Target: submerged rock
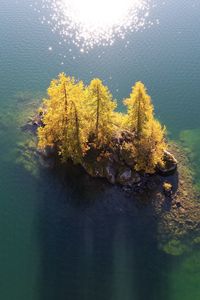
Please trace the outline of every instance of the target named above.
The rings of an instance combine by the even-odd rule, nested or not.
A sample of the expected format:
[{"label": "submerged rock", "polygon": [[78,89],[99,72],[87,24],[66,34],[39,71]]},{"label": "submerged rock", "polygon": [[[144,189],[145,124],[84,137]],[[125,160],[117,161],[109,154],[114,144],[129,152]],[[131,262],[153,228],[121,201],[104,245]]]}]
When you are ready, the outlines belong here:
[{"label": "submerged rock", "polygon": [[184,252],[188,251],[188,247],[185,244],[181,243],[181,241],[174,239],[172,240],[170,240],[163,248],[164,251],[168,254],[175,256],[179,256],[183,254]]},{"label": "submerged rock", "polygon": [[21,130],[23,131],[30,132],[34,134],[36,134],[37,130],[39,127],[43,127],[44,125],[42,121],[43,115],[42,113],[37,113],[34,117],[29,119],[27,123],[25,125],[21,126]]},{"label": "submerged rock", "polygon": [[42,119],[44,115],[42,113],[38,113],[34,118],[32,122],[32,124],[38,127],[43,127],[44,125]]}]

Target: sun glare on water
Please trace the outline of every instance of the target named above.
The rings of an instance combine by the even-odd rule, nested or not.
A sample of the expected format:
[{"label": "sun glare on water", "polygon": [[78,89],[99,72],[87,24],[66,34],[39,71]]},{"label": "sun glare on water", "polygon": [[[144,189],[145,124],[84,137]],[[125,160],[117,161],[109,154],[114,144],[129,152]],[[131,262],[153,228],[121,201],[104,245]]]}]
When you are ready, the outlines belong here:
[{"label": "sun glare on water", "polygon": [[112,45],[116,38],[119,37],[123,39],[128,31],[135,31],[152,24],[148,20],[150,4],[151,0],[42,0],[43,8],[46,7],[51,10],[50,21],[48,21],[52,26],[52,30],[59,33],[62,37],[64,41],[70,41],[78,46],[82,51],[86,51],[92,48],[96,45],[104,45],[102,46]]},{"label": "sun glare on water", "polygon": [[74,1],[71,3],[67,0],[63,0],[66,7],[66,12],[70,10],[70,16],[73,22],[77,22],[88,28],[88,30],[92,30],[107,29],[120,24],[126,20],[123,19],[127,19],[130,9],[134,6],[138,6],[140,1],[138,0],[132,0],[134,1],[128,0],[119,1],[111,0],[112,1],[106,0],[95,1],[93,0],[87,0],[83,1],[79,0]]}]

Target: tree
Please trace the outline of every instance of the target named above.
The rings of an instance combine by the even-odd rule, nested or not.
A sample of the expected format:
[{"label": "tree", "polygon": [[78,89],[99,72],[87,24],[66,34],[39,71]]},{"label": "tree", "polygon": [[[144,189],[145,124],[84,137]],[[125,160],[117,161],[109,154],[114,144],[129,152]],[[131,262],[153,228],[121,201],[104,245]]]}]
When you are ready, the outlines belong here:
[{"label": "tree", "polygon": [[136,152],[136,162],[135,169],[138,171],[144,171],[148,173],[155,173],[155,168],[158,163],[162,164],[163,160],[164,149],[166,149],[166,146],[164,138],[165,134],[165,129],[160,124],[154,117],[154,108],[152,104],[150,96],[148,95],[145,87],[143,83],[137,82],[133,88],[130,98],[126,99],[124,102],[128,107],[128,127],[131,131],[135,133],[135,139],[134,144]]},{"label": "tree", "polygon": [[63,73],[58,76],[58,79],[52,81],[48,90],[48,99],[44,99],[43,104],[45,113],[43,119],[44,127],[40,127],[38,130],[38,135],[39,141],[38,145],[40,149],[44,149],[47,147],[56,147],[59,153],[65,161],[70,158],[75,162],[80,162],[86,147],[87,135],[85,132],[84,119],[82,113],[82,109],[85,98],[85,89],[82,82],[76,82],[74,78],[68,77]]},{"label": "tree", "polygon": [[90,124],[90,134],[94,135],[96,145],[98,146],[102,144],[107,142],[113,131],[113,126],[114,110],[116,107],[116,103],[113,99],[111,94],[107,87],[103,85],[102,81],[99,79],[93,79],[87,89],[87,110],[88,116],[90,120],[89,120],[88,124]]},{"label": "tree", "polygon": [[155,168],[158,164],[163,165],[163,158],[164,150],[166,149],[165,134],[166,128],[161,126],[161,125],[158,121],[154,119],[148,125],[149,127],[146,133],[140,140],[136,142],[136,163],[135,167],[136,171],[143,171],[147,173],[153,173],[155,172]]},{"label": "tree", "polygon": [[[129,98],[124,101],[128,108],[128,113],[125,114],[114,111],[117,105],[107,87],[105,87],[100,79],[93,79],[87,88],[82,81],[77,81],[73,78],[61,73],[58,78],[52,81],[47,91],[48,97],[43,100],[43,104],[41,108],[43,126],[38,129],[38,147],[44,151],[49,147],[55,149],[65,163],[70,158],[75,163],[84,163],[85,154],[88,154],[87,158],[92,155],[94,162],[108,154],[108,149],[117,150],[121,149],[126,153],[129,160],[133,162],[133,168],[137,171],[143,171],[149,173],[153,173],[157,164],[162,164],[164,150],[166,149],[165,138],[165,130],[154,117],[154,107],[143,83],[139,82],[136,83]],[[129,137],[125,143],[121,145],[117,142],[113,143],[111,137],[122,133],[130,137],[131,130],[131,141]],[[119,148],[123,145],[123,149]]]},{"label": "tree", "polygon": [[147,94],[146,89],[143,83],[141,82],[137,82],[133,88],[129,98],[124,101],[125,105],[127,105],[128,109],[128,126],[130,130],[135,132],[138,139],[142,138],[143,134],[146,129],[146,125],[149,121],[153,119],[153,105],[152,105],[150,96]]}]

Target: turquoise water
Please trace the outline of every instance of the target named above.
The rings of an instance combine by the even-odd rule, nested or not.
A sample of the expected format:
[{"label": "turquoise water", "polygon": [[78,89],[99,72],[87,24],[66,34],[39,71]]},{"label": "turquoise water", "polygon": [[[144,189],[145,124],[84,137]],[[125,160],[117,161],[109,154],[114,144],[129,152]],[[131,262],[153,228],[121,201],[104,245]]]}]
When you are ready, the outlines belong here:
[{"label": "turquoise water", "polygon": [[193,164],[195,183],[199,184],[200,180],[199,164],[200,150],[200,116],[200,87],[199,83],[200,69],[199,51],[200,47],[200,4],[198,0],[166,1],[165,5],[158,4],[151,12],[152,18],[159,19],[159,24],[142,31],[127,34],[126,39],[130,41],[129,46],[125,49],[125,41],[118,39],[112,47],[96,47],[88,54],[83,54],[74,46],[60,43],[61,37],[51,31],[51,27],[39,21],[40,14],[30,6],[31,0],[9,1],[1,0],[0,11],[0,161],[0,300],[60,300],[64,299],[77,300],[103,299],[108,300],[148,300],[200,300],[200,253],[198,249],[176,257],[159,250],[157,238],[157,223],[146,208],[135,205],[134,200],[126,198],[119,189],[96,181],[91,181],[80,173],[76,172],[59,176],[37,168],[27,156],[24,164],[20,163],[23,154],[19,146],[27,137],[19,128],[23,120],[22,112],[28,116],[48,87],[50,80],[62,71],[88,82],[94,77],[99,76],[108,84],[116,98],[121,99],[129,95],[131,85],[137,80],[142,80],[146,85],[153,99],[158,117],[167,127],[171,138],[184,141],[184,145],[190,152],[190,158]]}]

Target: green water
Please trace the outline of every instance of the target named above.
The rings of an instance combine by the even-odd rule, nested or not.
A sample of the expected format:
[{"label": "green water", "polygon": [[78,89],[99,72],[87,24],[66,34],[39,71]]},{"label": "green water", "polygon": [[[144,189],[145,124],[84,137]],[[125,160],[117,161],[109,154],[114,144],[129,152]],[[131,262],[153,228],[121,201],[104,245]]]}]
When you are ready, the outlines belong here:
[{"label": "green water", "polygon": [[[200,117],[200,87],[199,83],[200,69],[200,17],[200,3],[196,0],[185,0],[169,1],[152,9],[152,17],[158,18],[160,23],[146,30],[128,34],[126,38],[130,41],[128,48],[124,47],[124,41],[118,40],[112,47],[102,48],[95,48],[88,54],[80,54],[78,48],[61,44],[59,35],[52,33],[48,24],[41,24],[38,13],[30,5],[33,1],[0,0],[0,7],[0,300],[60,300],[64,299],[77,300],[90,300],[94,299],[109,300],[179,300],[200,300],[200,253],[198,249],[187,251],[179,256],[173,256],[159,249],[157,237],[158,224],[147,208],[136,204],[134,200],[128,198],[116,187],[111,187],[98,181],[91,181],[82,174],[76,172],[63,176],[40,169],[34,161],[21,150],[20,146],[27,138],[27,134],[19,130],[25,115],[29,116],[48,86],[50,80],[62,71],[88,82],[93,77],[99,76],[108,84],[116,98],[121,99],[129,95],[131,85],[137,80],[141,80],[146,84],[155,104],[157,116],[167,126],[170,137],[181,141],[188,150],[194,171],[194,181],[199,187],[200,179],[199,165],[200,159]],[[72,47],[72,55],[68,50]]]}]

